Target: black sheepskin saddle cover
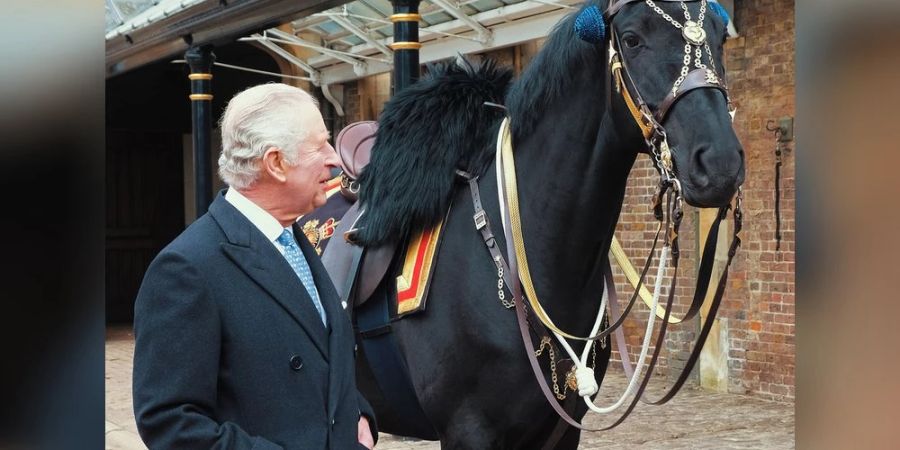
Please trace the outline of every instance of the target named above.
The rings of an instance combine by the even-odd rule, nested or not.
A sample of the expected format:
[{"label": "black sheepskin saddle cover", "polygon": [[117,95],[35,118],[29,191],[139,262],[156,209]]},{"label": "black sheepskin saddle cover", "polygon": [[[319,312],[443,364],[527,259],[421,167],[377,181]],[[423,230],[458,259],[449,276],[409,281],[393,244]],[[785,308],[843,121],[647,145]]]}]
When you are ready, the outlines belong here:
[{"label": "black sheepskin saddle cover", "polygon": [[492,61],[476,64],[459,59],[460,63],[444,63],[431,66],[427,76],[394,96],[386,105],[379,120],[379,129],[371,154],[371,160],[359,177],[360,188],[359,199],[365,212],[358,222],[358,241],[367,247],[396,243],[413,231],[436,225],[447,211],[455,187],[456,169],[461,169],[477,175],[481,174],[494,158],[494,139],[503,111],[494,107],[485,106],[484,102],[502,103],[512,77],[511,69],[500,68]]}]

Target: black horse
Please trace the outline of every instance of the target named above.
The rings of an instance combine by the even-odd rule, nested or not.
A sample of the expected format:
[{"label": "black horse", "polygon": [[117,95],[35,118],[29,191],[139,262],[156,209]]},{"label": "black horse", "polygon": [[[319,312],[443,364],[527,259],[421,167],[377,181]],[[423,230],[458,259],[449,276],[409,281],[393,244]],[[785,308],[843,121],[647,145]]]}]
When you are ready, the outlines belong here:
[{"label": "black horse", "polygon": [[[455,183],[453,168],[463,168],[478,175],[484,207],[502,248],[507,245],[501,230],[493,152],[501,109],[482,106],[484,100],[505,104],[511,121],[524,236],[535,286],[550,317],[564,330],[585,337],[598,311],[607,255],[623,200],[627,176],[639,152],[647,149],[643,135],[609,75],[608,42],[586,43],[573,31],[576,13],[562,20],[523,75],[507,89],[510,74],[488,65],[464,70],[446,65],[398,95],[386,106],[370,166],[362,173],[360,199],[368,211],[360,220],[362,241],[372,245],[388,244],[411,231],[444,218],[444,240],[438,252],[426,310],[391,325],[408,365],[419,402],[445,449],[540,448],[559,420],[540,391],[528,363],[514,313],[498,301],[497,270],[473,224],[473,203],[465,183]],[[674,168],[686,201],[696,207],[725,206],[734,196],[744,177],[743,150],[733,130],[725,96],[717,89],[696,89],[681,97],[662,122],[672,149]],[[643,1],[625,4],[606,27],[616,30],[621,52],[634,84],[626,87],[638,91],[652,111],[657,111],[682,69],[685,43],[679,31]],[[371,373],[362,357],[359,369],[360,385],[374,404],[382,431],[408,435],[403,418],[393,412],[371,379]],[[725,20],[708,11],[703,25],[720,80],[724,80],[721,48],[725,38]],[[611,346],[597,349],[596,378],[602,382]],[[577,448],[580,431],[570,427],[556,448]],[[683,18],[681,4],[660,0],[657,5],[672,17]],[[692,17],[698,17],[701,1],[685,2]],[[582,418],[587,409],[580,403],[574,417]],[[607,1],[588,2],[604,11]],[[412,193],[405,192],[397,185],[414,187]],[[457,149],[477,145],[476,151]]]}]

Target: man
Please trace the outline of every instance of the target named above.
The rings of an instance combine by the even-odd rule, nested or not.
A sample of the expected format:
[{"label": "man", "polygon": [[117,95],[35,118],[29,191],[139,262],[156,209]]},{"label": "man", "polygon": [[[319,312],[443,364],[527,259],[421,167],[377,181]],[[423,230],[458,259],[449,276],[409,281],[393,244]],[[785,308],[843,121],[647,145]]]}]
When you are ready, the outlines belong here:
[{"label": "man", "polygon": [[376,432],[372,409],[355,388],[354,339],[351,324],[319,259],[294,222],[300,216],[325,203],[325,184],[338,160],[315,100],[303,90],[283,84],[264,84],[243,91],[231,100],[221,121],[223,151],[219,159],[219,174],[230,187],[218,195],[206,214],[192,224],[154,259],[145,276],[135,305],[135,348],[133,386],[135,416],[141,436],[150,449],[348,449],[374,446]]}]

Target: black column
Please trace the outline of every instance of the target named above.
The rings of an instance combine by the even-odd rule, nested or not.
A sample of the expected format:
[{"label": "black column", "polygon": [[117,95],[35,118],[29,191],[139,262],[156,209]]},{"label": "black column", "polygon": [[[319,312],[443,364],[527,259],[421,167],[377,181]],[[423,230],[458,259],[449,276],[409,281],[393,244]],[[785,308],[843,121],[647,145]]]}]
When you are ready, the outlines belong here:
[{"label": "black column", "polygon": [[392,76],[393,89],[391,94],[396,94],[417,81],[419,77],[419,50],[421,46],[418,34],[418,22],[420,18],[418,11],[419,0],[392,0],[393,12],[391,19],[394,25],[394,41],[390,46],[394,52],[394,68]]},{"label": "black column", "polygon": [[193,153],[194,157],[195,203],[196,218],[207,212],[212,199],[211,148],[211,128],[212,118],[211,103],[213,96],[211,92],[211,82],[212,78],[211,69],[216,56],[212,52],[212,46],[191,47],[185,54],[185,58],[190,67],[189,77],[191,86],[192,122]]}]

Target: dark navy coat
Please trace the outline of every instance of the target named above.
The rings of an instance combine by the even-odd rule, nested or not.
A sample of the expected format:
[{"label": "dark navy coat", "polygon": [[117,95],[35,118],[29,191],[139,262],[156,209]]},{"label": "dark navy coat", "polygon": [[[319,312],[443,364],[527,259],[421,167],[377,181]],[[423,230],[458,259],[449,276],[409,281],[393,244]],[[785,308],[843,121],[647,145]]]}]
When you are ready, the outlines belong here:
[{"label": "dark navy coat", "polygon": [[361,449],[357,441],[357,423],[361,412],[370,418],[373,434],[377,438],[372,409],[355,388],[354,339],[351,323],[322,264],[296,225],[294,233],[309,264],[328,318],[328,328],[324,327],[311,299],[284,257],[249,220],[219,194],[207,213],[190,226],[155,258],[146,273],[136,301],[134,326],[136,342],[133,373],[134,410],[140,436],[151,449]]}]

